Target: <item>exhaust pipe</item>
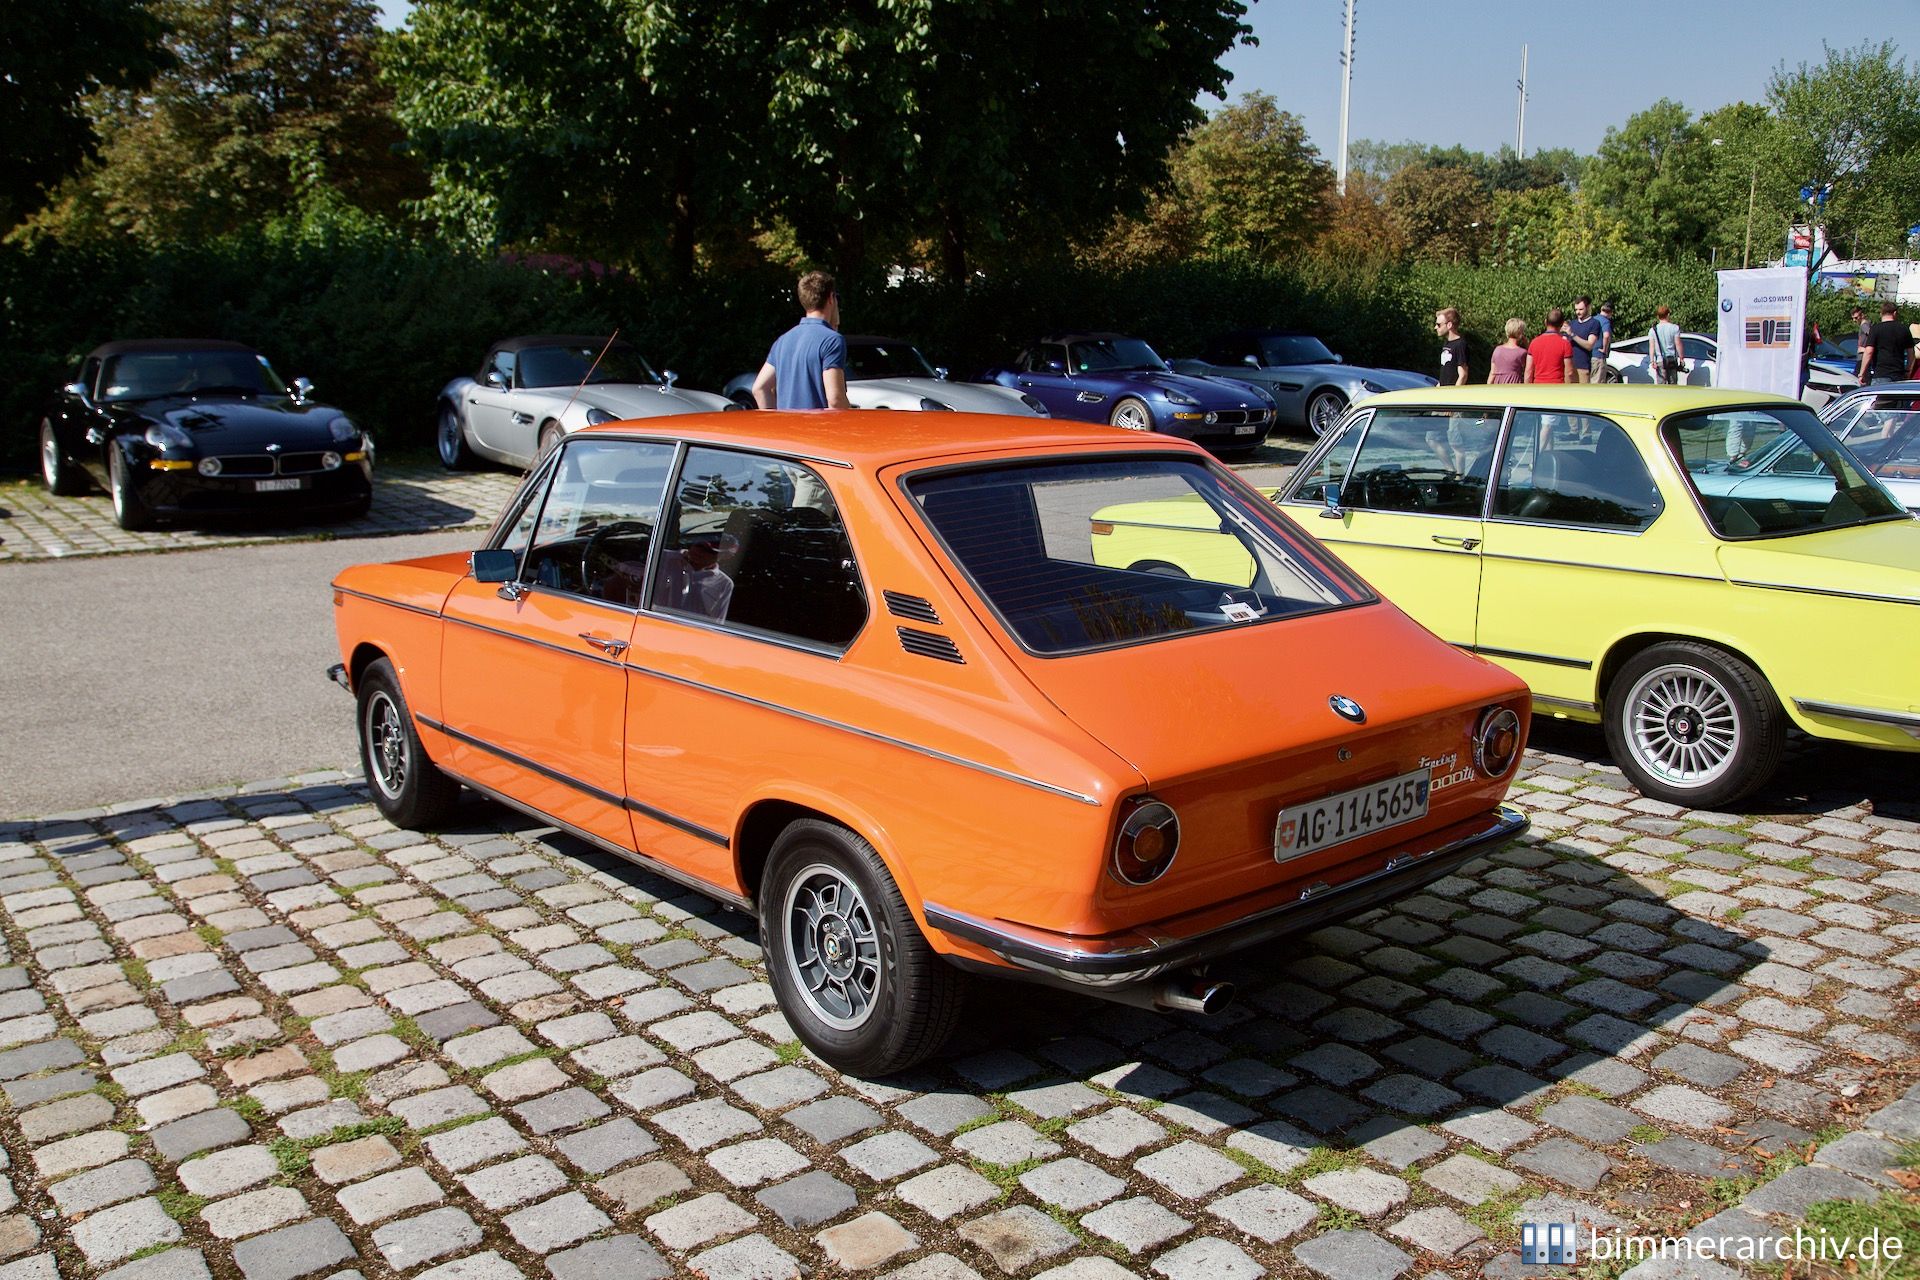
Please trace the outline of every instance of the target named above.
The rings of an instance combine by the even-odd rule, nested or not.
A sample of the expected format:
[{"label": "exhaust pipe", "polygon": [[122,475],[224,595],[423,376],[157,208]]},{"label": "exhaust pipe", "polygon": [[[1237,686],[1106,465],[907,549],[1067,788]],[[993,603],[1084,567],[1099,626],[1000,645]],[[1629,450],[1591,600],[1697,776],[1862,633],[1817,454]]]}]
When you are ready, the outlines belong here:
[{"label": "exhaust pipe", "polygon": [[1168,977],[1156,983],[1145,983],[1111,988],[1056,979],[1056,984],[1066,989],[1124,1005],[1156,1010],[1208,1014],[1216,1014],[1225,1009],[1235,996],[1233,983],[1214,981],[1197,974]]},{"label": "exhaust pipe", "polygon": [[1203,979],[1170,980],[1156,989],[1153,996],[1156,1007],[1191,1013],[1216,1014],[1224,1010],[1231,1002],[1236,992],[1232,983],[1212,981]]}]

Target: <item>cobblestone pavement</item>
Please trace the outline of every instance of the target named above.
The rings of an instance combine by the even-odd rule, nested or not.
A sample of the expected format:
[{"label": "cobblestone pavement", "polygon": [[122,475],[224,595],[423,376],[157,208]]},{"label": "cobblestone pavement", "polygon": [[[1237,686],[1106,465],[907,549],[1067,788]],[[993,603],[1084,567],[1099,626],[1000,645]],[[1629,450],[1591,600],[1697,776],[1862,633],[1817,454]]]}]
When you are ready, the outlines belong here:
[{"label": "cobblestone pavement", "polygon": [[269,525],[259,521],[229,521],[200,527],[170,527],[138,533],[121,530],[115,522],[109,498],[98,492],[76,497],[54,497],[34,481],[0,483],[0,562],[139,551],[175,551],[216,546],[320,537],[350,538],[484,526],[496,516],[520,480],[517,473],[490,470],[450,473],[434,462],[397,461],[377,468],[373,505],[365,519],[310,525]]},{"label": "cobblestone pavement", "polygon": [[0,1169],[0,1280],[427,1275],[435,1280],[695,1276],[726,1280],[851,1272],[926,1280],[1004,1276],[1226,1280],[1270,1274],[1346,1280],[1512,1274],[1517,1220],[1771,1235],[1816,1201],[1879,1196],[1898,1142],[1920,1136],[1911,994],[1920,962],[1920,818],[1906,760],[1828,751],[1792,767],[1812,797],[1754,817],[1682,812],[1625,791],[1585,731],[1547,728],[1515,794],[1536,821],[1532,838],[1397,905],[1224,967],[1244,998],[1218,1019],[1165,1016],[1026,987],[983,987],[950,1053],[913,1076],[876,1084],[843,1078],[805,1055],[773,1005],[750,923],[493,805],[471,800],[454,828],[428,838],[382,822],[355,777],[313,774],[224,793],[0,826]]}]

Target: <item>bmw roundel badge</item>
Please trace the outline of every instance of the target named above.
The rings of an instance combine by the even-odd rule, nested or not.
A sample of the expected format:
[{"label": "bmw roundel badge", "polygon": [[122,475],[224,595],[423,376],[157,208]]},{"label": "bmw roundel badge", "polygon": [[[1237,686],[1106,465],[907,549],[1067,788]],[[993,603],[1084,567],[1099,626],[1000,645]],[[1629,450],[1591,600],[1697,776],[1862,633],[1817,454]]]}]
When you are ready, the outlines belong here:
[{"label": "bmw roundel badge", "polygon": [[1329,697],[1329,705],[1336,714],[1356,724],[1365,723],[1366,715],[1364,708],[1354,700],[1344,695],[1335,694]]}]

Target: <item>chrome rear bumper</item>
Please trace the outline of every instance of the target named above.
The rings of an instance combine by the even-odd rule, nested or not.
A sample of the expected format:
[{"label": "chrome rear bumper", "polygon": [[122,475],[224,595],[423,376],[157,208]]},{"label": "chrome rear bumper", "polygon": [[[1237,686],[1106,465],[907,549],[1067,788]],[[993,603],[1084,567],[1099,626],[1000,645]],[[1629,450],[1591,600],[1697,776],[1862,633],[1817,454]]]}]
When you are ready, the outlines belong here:
[{"label": "chrome rear bumper", "polygon": [[924,908],[928,924],[958,939],[977,944],[1019,968],[1038,971],[1086,987],[1118,986],[1148,980],[1172,969],[1193,966],[1228,953],[1288,935],[1307,932],[1409,894],[1472,859],[1502,847],[1528,830],[1529,820],[1517,810],[1504,804],[1479,816],[1369,856],[1381,865],[1336,886],[1314,887],[1279,901],[1259,896],[1099,937],[1067,935],[1002,920],[984,920],[928,902]]}]

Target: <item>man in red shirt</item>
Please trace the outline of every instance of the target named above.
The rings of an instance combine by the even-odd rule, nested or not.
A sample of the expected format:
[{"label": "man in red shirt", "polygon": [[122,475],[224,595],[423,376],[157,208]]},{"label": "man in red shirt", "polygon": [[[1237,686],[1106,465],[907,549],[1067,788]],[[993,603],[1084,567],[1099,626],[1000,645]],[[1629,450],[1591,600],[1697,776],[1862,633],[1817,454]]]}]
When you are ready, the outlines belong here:
[{"label": "man in red shirt", "polygon": [[1574,381],[1572,344],[1561,331],[1565,318],[1562,308],[1554,307],[1547,313],[1545,331],[1529,344],[1523,381],[1530,383],[1570,383]]}]

